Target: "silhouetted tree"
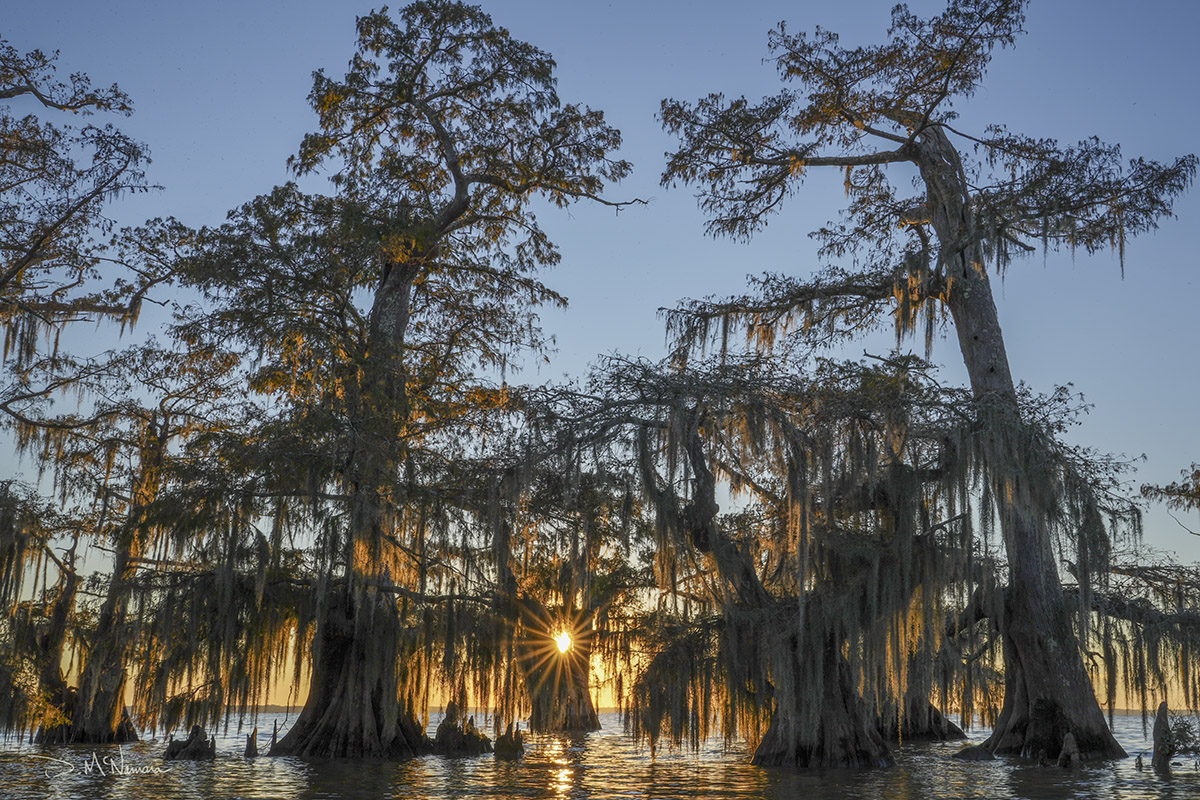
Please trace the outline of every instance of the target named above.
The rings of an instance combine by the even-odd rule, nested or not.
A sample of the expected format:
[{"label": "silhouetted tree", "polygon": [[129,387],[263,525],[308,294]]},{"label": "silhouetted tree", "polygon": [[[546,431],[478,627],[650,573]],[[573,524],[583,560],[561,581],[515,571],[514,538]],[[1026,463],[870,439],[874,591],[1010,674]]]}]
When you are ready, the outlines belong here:
[{"label": "silhouetted tree", "polygon": [[49,55],[37,50],[22,54],[0,38],[0,322],[5,332],[4,354],[31,360],[38,337],[73,319],[102,316],[128,321],[135,319],[144,292],[163,277],[145,270],[127,271],[118,277],[103,273],[105,264],[114,259],[99,239],[113,227],[103,210],[109,201],[122,193],[147,190],[142,168],[146,160],[145,148],[110,125],[69,126],[54,119],[103,112],[130,114],[132,101],[115,85],[96,89],[84,73],[73,73],[65,83],[55,77],[57,53]]},{"label": "silhouetted tree", "polygon": [[217,337],[241,343],[260,360],[250,385],[265,396],[278,398],[315,452],[306,466],[308,481],[294,489],[316,503],[331,495],[329,523],[318,538],[320,603],[312,654],[312,677],[305,710],[272,753],[336,756],[408,756],[426,746],[414,713],[427,694],[427,660],[412,659],[403,598],[420,602],[426,569],[425,521],[436,477],[466,444],[482,413],[503,403],[506,391],[479,377],[479,370],[504,369],[515,350],[542,345],[531,309],[542,303],[563,301],[532,275],[559,260],[557,251],[537,224],[529,205],[539,196],[561,206],[580,198],[598,199],[605,183],[627,174],[628,164],[608,157],[620,138],[597,111],[560,102],[554,90],[553,62],[547,54],[513,38],[479,9],[453,2],[417,2],[392,17],[380,11],[358,19],[358,49],[342,81],[317,72],[310,98],[321,128],[306,137],[291,164],[302,174],[328,168],[338,194],[330,198],[304,195],[290,185],[245,205],[222,228],[204,234],[201,254],[191,264],[190,281],[209,294],[212,311],[191,325],[195,340]]},{"label": "silhouetted tree", "polygon": [[[770,37],[771,54],[783,80],[802,85],[756,103],[712,95],[695,103],[663,101],[662,124],[681,141],[662,176],[664,184],[696,184],[713,233],[747,239],[760,229],[813,167],[843,169],[849,202],[844,221],[817,231],[824,258],[847,261],[806,278],[767,276],[755,294],[723,301],[695,302],[670,315],[683,352],[741,327],[762,346],[791,329],[813,341],[844,340],[891,318],[902,335],[925,323],[928,343],[942,314],[952,321],[976,405],[977,440],[988,465],[988,492],[1003,534],[1009,570],[1002,625],[1006,682],[1003,710],[987,746],[996,752],[1056,754],[1068,729],[1086,758],[1123,755],[1098,708],[1054,562],[1052,535],[1056,529],[1076,541],[1083,585],[1102,572],[1109,542],[1097,504],[1086,491],[1069,501],[1064,494],[1082,482],[1048,469],[1047,441],[1022,413],[991,291],[987,264],[1005,267],[1014,256],[1046,248],[1123,249],[1126,238],[1154,228],[1195,175],[1194,155],[1164,165],[1138,158],[1123,162],[1118,148],[1092,138],[1073,145],[1018,135],[996,125],[977,135],[957,130],[951,103],[976,91],[995,48],[1011,45],[1022,27],[1024,3],[1017,0],[952,0],[943,14],[923,20],[901,5],[895,9],[887,43],[846,49],[834,33],[794,34],[781,25]],[[917,168],[920,193],[909,197],[890,183],[887,167],[897,163]],[[793,714],[780,706],[781,723]]]}]

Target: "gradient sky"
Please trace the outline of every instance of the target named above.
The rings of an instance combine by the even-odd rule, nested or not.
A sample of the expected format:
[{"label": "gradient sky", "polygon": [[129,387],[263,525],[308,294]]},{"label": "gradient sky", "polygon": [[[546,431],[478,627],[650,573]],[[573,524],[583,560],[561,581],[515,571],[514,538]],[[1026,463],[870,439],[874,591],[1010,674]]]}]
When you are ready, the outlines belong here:
[{"label": "gradient sky", "polygon": [[[749,274],[770,271],[805,274],[816,265],[807,232],[836,216],[844,200],[840,174],[815,174],[750,245],[707,239],[691,191],[658,187],[664,152],[673,146],[654,118],[661,98],[694,99],[713,90],[756,98],[780,87],[773,69],[763,62],[767,31],[785,18],[793,31],[819,26],[839,32],[846,46],[878,42],[886,32],[892,0],[852,0],[842,3],[627,0],[588,3],[545,0],[484,0],[496,23],[556,56],[561,98],[601,108],[622,132],[636,173],[608,196],[650,198],[649,205],[623,211],[582,206],[542,214],[542,224],[563,249],[563,263],[545,280],[572,300],[569,310],[544,315],[545,328],[557,336],[558,351],[550,367],[524,373],[526,382],[580,375],[597,354],[615,351],[657,358],[664,352],[663,324],[656,311],[685,297],[738,292]],[[61,50],[61,69],[86,71],[98,85],[116,81],[134,99],[136,114],[119,125],[151,149],[150,179],[164,190],[115,203],[111,213],[125,225],[171,214],[192,225],[218,223],[228,209],[288,179],[284,161],[315,122],[305,100],[314,68],[341,75],[353,49],[355,16],[371,6],[333,2],[44,2],[7,1],[0,32],[17,49]],[[1128,245],[1124,280],[1116,255],[1038,255],[1013,265],[996,287],[1013,372],[1039,391],[1070,381],[1095,408],[1069,438],[1107,452],[1145,457],[1132,482],[1169,482],[1200,455],[1196,314],[1200,292],[1196,271],[1200,240],[1200,194],[1194,189],[1175,206],[1179,218]],[[960,108],[962,128],[979,133],[987,123],[1003,122],[1015,131],[1072,142],[1092,134],[1123,145],[1125,153],[1163,160],[1200,148],[1197,92],[1200,1],[1146,0],[1137,6],[1121,0],[1042,0],[1033,4],[1017,47],[997,54],[983,90]],[[1200,560],[1200,538],[1188,534],[1159,507],[1147,515],[1147,544],[1175,551],[1187,561]],[[956,344],[942,340],[933,351],[949,380],[962,380]],[[116,338],[104,332],[88,336],[92,347],[114,346]],[[943,2],[911,2],[917,13],[937,13]],[[1200,517],[1193,512],[1181,520],[1200,532]],[[138,329],[154,327],[151,313]]]}]

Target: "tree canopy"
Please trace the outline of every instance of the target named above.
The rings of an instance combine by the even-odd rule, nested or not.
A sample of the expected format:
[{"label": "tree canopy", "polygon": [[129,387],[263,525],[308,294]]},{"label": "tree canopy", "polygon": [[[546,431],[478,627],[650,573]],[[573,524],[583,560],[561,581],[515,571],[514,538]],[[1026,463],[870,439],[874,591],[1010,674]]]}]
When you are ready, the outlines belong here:
[{"label": "tree canopy", "polygon": [[[1021,407],[990,286],[989,261],[1001,270],[1018,254],[1059,247],[1114,248],[1123,255],[1125,238],[1152,229],[1194,177],[1197,157],[1188,154],[1166,164],[1136,158],[1123,163],[1119,149],[1094,138],[1072,145],[1015,134],[996,124],[977,134],[957,130],[953,104],[976,91],[995,50],[1013,45],[1024,21],[1025,3],[1017,0],[961,0],[929,20],[897,5],[886,44],[846,49],[832,32],[792,33],[783,24],[769,36],[770,53],[784,83],[800,85],[756,103],[711,95],[696,102],[663,101],[661,122],[680,139],[662,176],[663,184],[695,184],[712,233],[747,238],[762,228],[813,167],[842,168],[849,202],[841,220],[815,231],[829,267],[812,277],[766,276],[747,297],[686,303],[669,315],[681,357],[716,340],[725,347],[730,329],[742,328],[753,345],[768,351],[783,334],[811,347],[856,336],[881,324],[894,323],[898,341],[924,321],[927,355],[940,322],[952,324],[970,381],[976,442],[981,448],[985,487],[1006,547],[1008,588],[1003,591],[1004,704],[988,747],[992,751],[1055,755],[1069,729],[1087,756],[1123,755],[1101,717],[1076,639],[1089,636],[1091,581],[1107,569],[1109,539],[1092,473],[1052,470],[1053,431],[1041,430]],[[1056,568],[1053,530],[1073,541],[1081,586],[1078,630],[1073,629]],[[900,193],[888,179],[888,166],[902,162],[917,168],[916,195]],[[785,759],[808,764],[788,742]]]},{"label": "tree canopy", "polygon": [[96,89],[86,75],[74,72],[65,82],[56,78],[56,55],[36,50],[23,54],[0,38],[0,204],[0,319],[5,331],[4,355],[31,359],[39,335],[55,331],[62,322],[99,315],[128,320],[135,318],[143,293],[163,277],[143,267],[111,281],[103,275],[105,265],[120,258],[105,250],[103,238],[113,228],[104,206],[116,196],[148,189],[143,170],[148,159],[145,148],[110,124],[64,125],[60,119],[97,114],[131,114],[131,99],[115,85]]}]

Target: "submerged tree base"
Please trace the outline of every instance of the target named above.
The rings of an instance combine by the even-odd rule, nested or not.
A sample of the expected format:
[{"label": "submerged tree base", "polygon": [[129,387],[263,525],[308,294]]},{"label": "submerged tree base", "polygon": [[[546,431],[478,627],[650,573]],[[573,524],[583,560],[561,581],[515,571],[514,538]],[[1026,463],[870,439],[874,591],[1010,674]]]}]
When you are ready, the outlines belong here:
[{"label": "submerged tree base", "polygon": [[462,719],[457,704],[452,701],[446,706],[445,715],[437,730],[433,746],[435,753],[447,756],[469,756],[489,753],[493,751],[491,739],[478,730],[474,723],[474,718]]},{"label": "submerged tree base", "polygon": [[586,686],[578,690],[561,696],[535,698],[534,703],[535,712],[530,719],[530,730],[542,733],[584,733],[597,731],[602,728],[596,710]]},{"label": "submerged tree base", "polygon": [[48,727],[40,727],[36,733],[34,740],[36,744],[50,745],[71,744],[125,744],[141,741],[127,709],[123,708],[118,723],[114,726],[106,726],[92,727],[65,722]]},{"label": "submerged tree base", "polygon": [[[984,744],[992,753],[1034,758],[1044,751],[1047,758],[1057,761],[1068,733],[1072,735],[1083,760],[1125,758],[1127,754],[1114,737],[1097,703],[1092,685],[1075,653],[1075,638],[1064,618],[1042,609],[1019,608],[1014,611],[1010,606],[1006,613],[1011,622],[1004,639],[1004,656],[1006,667],[1004,703],[994,731]],[[1007,592],[1006,603],[1030,604],[1028,593]],[[1057,653],[1071,653],[1071,658],[1056,658]],[[1037,625],[1025,625],[1030,619],[1038,619]]]},{"label": "submerged tree base", "polygon": [[269,750],[271,756],[288,755],[317,758],[408,758],[428,752],[433,748],[412,708],[403,708],[397,697],[395,666],[399,644],[399,626],[395,606],[386,598],[359,590],[352,600],[338,591],[326,610],[320,626],[308,699],[293,728]]},{"label": "submerged tree base", "polygon": [[902,721],[894,719],[888,724],[880,727],[886,734],[889,741],[896,742],[940,741],[960,741],[968,738],[959,726],[947,718],[931,703],[926,700],[920,700],[909,704],[909,709]]},{"label": "submerged tree base", "polygon": [[496,758],[500,760],[518,760],[524,753],[524,738],[519,728],[514,730],[514,725],[510,722],[504,734],[500,735],[496,741],[494,751]]},{"label": "submerged tree base", "polygon": [[873,728],[838,713],[839,722],[828,725],[824,724],[815,743],[802,743],[787,735],[785,728],[778,720],[773,721],[766,734],[755,751],[752,762],[756,766],[791,766],[801,768],[882,768],[894,766],[895,761],[883,737]]},{"label": "submerged tree base", "polygon": [[826,648],[824,678],[820,697],[797,698],[794,721],[802,719],[808,705],[815,705],[819,717],[815,736],[809,738],[802,736],[802,726],[784,719],[777,710],[766,733],[756,749],[752,763],[761,766],[868,768],[894,766],[895,761],[886,742],[875,725],[868,722],[868,716],[862,700],[854,690],[850,669],[839,648],[831,646]]},{"label": "submerged tree base", "polygon": [[522,611],[526,629],[521,644],[526,686],[531,701],[530,730],[542,733],[580,733],[601,730],[601,725],[589,689],[590,657],[589,630],[575,633],[567,641],[567,649],[563,650],[546,634],[552,634],[560,625],[553,613],[538,601],[528,598],[524,602]]},{"label": "submerged tree base", "polygon": [[186,740],[170,740],[163,757],[165,761],[180,760],[214,760],[216,755],[216,737],[209,739],[201,726],[195,725]]}]

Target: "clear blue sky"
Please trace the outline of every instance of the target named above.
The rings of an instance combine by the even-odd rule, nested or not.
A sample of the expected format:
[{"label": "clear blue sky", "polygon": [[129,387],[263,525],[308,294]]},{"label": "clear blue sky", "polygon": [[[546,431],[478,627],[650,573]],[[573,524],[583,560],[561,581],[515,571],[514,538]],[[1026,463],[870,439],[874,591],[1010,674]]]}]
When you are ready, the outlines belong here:
[{"label": "clear blue sky", "polygon": [[[624,155],[635,163],[635,173],[611,196],[652,198],[651,204],[622,212],[582,207],[543,215],[543,224],[561,246],[565,260],[546,282],[571,298],[570,310],[546,314],[545,327],[558,336],[558,353],[551,368],[523,376],[530,382],[580,374],[597,354],[617,350],[656,358],[665,350],[658,310],[682,297],[738,292],[748,272],[806,272],[815,265],[807,232],[836,215],[843,199],[839,176],[813,177],[760,238],[748,245],[707,239],[691,193],[657,186],[664,151],[673,146],[654,119],[662,97],[694,98],[712,91],[756,97],[779,88],[773,69],[764,63],[766,32],[784,18],[795,31],[818,25],[841,33],[845,44],[876,42],[886,33],[892,0],[850,0],[844,3],[754,2],[483,0],[497,23],[555,55],[562,99],[603,109],[625,135]],[[331,2],[31,2],[8,0],[0,31],[17,49],[61,49],[63,70],[86,70],[98,84],[116,81],[134,98],[136,114],[119,125],[152,148],[150,176],[164,191],[119,202],[111,210],[124,224],[171,214],[192,225],[220,222],[226,210],[287,179],[284,162],[314,121],[305,101],[314,68],[341,74],[352,51],[354,18],[371,6]],[[1147,456],[1134,482],[1168,482],[1200,455],[1196,308],[1200,305],[1200,193],[1193,188],[1161,230],[1129,244],[1123,281],[1116,256],[1054,255],[1016,263],[997,287],[1014,374],[1041,391],[1070,381],[1096,408],[1071,438],[1104,451]],[[1197,91],[1200,1],[1042,0],[1033,4],[1017,48],[997,54],[984,89],[962,111],[962,127],[976,131],[995,121],[1027,134],[1071,141],[1094,134],[1123,145],[1127,154],[1162,159],[1200,149]],[[1159,508],[1147,517],[1147,541],[1193,560],[1200,558],[1200,538],[1188,535]],[[957,377],[958,348],[943,341],[933,353]],[[909,4],[920,13],[936,12],[943,4],[924,0]],[[1200,531],[1194,513],[1183,521]]]}]

